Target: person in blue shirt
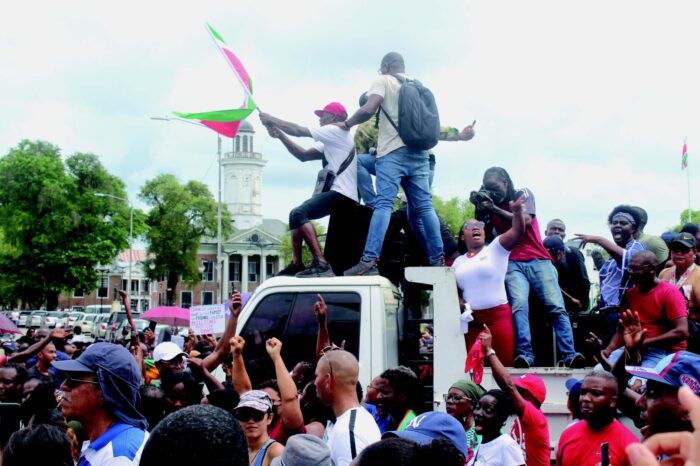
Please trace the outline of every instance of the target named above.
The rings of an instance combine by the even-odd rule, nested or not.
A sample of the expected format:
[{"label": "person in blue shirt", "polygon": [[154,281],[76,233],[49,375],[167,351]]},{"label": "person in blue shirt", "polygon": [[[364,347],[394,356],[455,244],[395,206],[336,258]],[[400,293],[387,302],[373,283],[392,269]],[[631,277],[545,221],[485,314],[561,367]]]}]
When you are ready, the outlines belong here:
[{"label": "person in blue shirt", "polygon": [[59,406],[66,419],[80,421],[89,441],[84,443],[78,466],[93,466],[117,464],[122,465],[138,465],[143,448],[148,438],[146,419],[137,409],[139,395],[140,371],[135,359],[126,348],[110,343],[95,343],[87,348],[85,352],[76,360],[54,361],[52,365],[66,376],[61,386],[63,393]]}]

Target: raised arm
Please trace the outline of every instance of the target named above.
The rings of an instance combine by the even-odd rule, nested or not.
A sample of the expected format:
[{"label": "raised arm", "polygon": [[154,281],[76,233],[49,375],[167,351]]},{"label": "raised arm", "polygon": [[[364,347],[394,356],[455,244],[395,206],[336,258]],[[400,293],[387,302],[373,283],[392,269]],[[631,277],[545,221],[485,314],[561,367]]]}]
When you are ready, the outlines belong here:
[{"label": "raised arm", "polygon": [[15,353],[8,357],[7,363],[18,363],[23,362],[40,352],[53,340],[60,340],[65,339],[66,333],[64,329],[56,327],[49,334],[41,340],[33,344],[23,351]]},{"label": "raised arm", "polygon": [[190,367],[192,371],[199,373],[202,379],[210,392],[216,390],[224,388],[223,384],[210,373],[203,365],[203,360],[196,358],[188,358],[188,367]]},{"label": "raised arm", "polygon": [[311,134],[308,128],[274,117],[266,113],[261,112],[259,116],[262,123],[267,127],[273,126],[279,129],[283,132],[289,135],[299,137],[311,137]]},{"label": "raised arm", "polygon": [[589,243],[597,244],[607,251],[616,262],[621,263],[626,250],[619,246],[612,241],[600,236],[581,234],[575,234],[574,238],[581,241],[579,248],[582,249]]},{"label": "raised arm", "polygon": [[316,360],[320,359],[323,349],[331,346],[328,328],[327,325],[327,306],[324,300],[320,294],[317,294],[318,299],[314,306],[314,311],[318,324],[318,328],[316,348]]},{"label": "raised arm", "polygon": [[291,430],[295,430],[304,424],[304,420],[298,400],[298,393],[297,388],[281,356],[282,343],[276,338],[269,338],[266,343],[266,349],[271,358],[275,368],[276,378],[280,394],[281,402],[281,416],[283,424]]},{"label": "raised arm", "polygon": [[382,96],[375,94],[368,95],[367,101],[364,106],[360,107],[354,114],[343,123],[334,123],[336,126],[347,129],[353,126],[364,122],[370,119],[378,110],[383,100]]},{"label": "raised arm", "polygon": [[242,354],[245,341],[241,336],[235,336],[229,339],[229,343],[232,354],[232,382],[235,390],[240,395],[249,391],[252,390],[252,385],[246,369]]},{"label": "raised arm", "polygon": [[240,292],[237,291],[231,294],[230,303],[229,307],[231,316],[223,334],[212,353],[203,360],[204,367],[210,371],[214,370],[224,359],[228,354],[230,350],[229,340],[235,335],[238,318],[242,310],[241,297]]},{"label": "raised arm", "polygon": [[519,392],[511,377],[495,353],[490,351],[492,348],[492,334],[485,324],[484,329],[480,336],[482,350],[488,355],[487,358],[491,366],[494,379],[500,388],[508,393],[511,397],[516,414],[520,417],[524,416],[525,408],[525,401]]},{"label": "raised arm", "polygon": [[288,151],[297,159],[303,162],[323,159],[323,154],[314,148],[306,149],[300,146],[293,141],[282,131],[275,127],[268,127],[268,131],[271,136],[280,140]]},{"label": "raised arm", "polygon": [[526,225],[523,210],[524,201],[525,201],[524,197],[520,197],[515,201],[510,201],[510,206],[512,213],[512,224],[511,228],[501,235],[499,236],[499,240],[504,249],[509,251],[513,250],[525,233],[526,229]]}]

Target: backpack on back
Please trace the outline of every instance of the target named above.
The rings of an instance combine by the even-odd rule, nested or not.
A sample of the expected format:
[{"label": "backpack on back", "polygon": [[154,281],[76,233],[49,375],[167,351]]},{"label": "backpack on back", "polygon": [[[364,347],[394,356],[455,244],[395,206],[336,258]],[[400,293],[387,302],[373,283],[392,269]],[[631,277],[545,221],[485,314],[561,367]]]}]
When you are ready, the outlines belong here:
[{"label": "backpack on back", "polygon": [[426,150],[436,146],[439,139],[440,129],[439,115],[434,97],[431,91],[416,80],[392,74],[401,84],[398,105],[399,122],[398,126],[389,116],[384,108],[380,106],[381,111],[396,130],[405,145],[414,150]]}]

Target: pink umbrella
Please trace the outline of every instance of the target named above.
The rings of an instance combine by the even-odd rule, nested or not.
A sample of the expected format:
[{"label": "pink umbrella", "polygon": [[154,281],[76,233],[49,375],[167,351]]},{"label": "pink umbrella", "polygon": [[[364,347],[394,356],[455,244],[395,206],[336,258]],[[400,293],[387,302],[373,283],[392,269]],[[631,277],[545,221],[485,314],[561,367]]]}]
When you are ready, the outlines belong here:
[{"label": "pink umbrella", "polygon": [[190,313],[189,309],[179,307],[167,306],[158,306],[147,311],[140,316],[140,318],[166,324],[173,326],[189,327],[190,321]]},{"label": "pink umbrella", "polygon": [[4,315],[0,314],[0,333],[8,333],[21,334],[22,332],[18,329],[16,325]]}]

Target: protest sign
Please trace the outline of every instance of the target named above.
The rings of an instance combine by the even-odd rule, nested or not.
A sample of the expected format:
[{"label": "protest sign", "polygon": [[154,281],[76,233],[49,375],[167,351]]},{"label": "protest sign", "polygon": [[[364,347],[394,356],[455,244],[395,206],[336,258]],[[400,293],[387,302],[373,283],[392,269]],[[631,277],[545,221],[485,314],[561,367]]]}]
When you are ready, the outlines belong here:
[{"label": "protest sign", "polygon": [[225,314],[224,305],[220,304],[214,305],[194,306],[190,308],[190,326],[196,335],[223,333],[225,328]]}]

